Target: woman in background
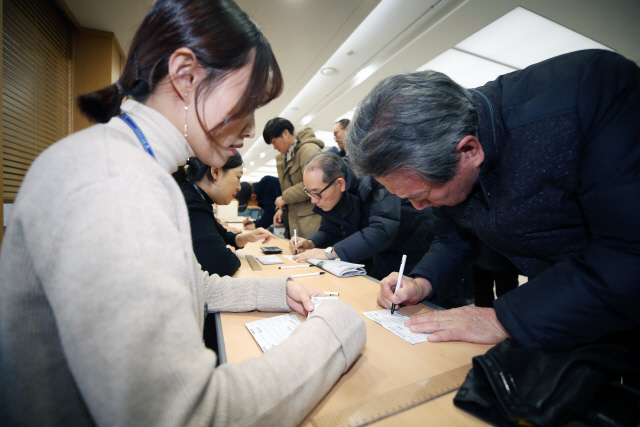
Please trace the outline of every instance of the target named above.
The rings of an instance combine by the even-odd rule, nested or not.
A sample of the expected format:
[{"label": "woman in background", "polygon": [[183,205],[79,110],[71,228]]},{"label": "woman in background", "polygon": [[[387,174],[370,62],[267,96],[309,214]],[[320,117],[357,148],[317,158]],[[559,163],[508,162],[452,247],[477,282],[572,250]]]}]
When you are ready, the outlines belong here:
[{"label": "woman in background", "polygon": [[216,168],[209,167],[195,157],[190,157],[184,168],[180,168],[173,175],[179,184],[186,201],[191,227],[191,233],[195,255],[202,268],[210,274],[227,275],[233,275],[241,265],[240,261],[234,252],[226,246],[229,245],[237,249],[244,247],[247,243],[262,240],[263,245],[276,236],[262,228],[240,233],[235,233],[228,231],[215,219],[212,208],[212,204],[221,205],[229,205],[240,187],[240,179],[243,173],[243,163],[241,155],[237,154],[228,158],[226,163],[222,167]]},{"label": "woman in background", "polygon": [[[80,98],[82,110],[99,124],[63,139],[40,154],[27,173],[14,204],[3,241],[0,266],[0,425],[92,426],[97,425],[298,425],[350,366],[364,345],[365,333],[363,318],[342,301],[329,301],[319,306],[287,340],[261,357],[216,367],[217,354],[201,345],[205,303],[211,311],[297,311],[303,315],[314,308],[309,296],[321,293],[282,276],[253,279],[234,279],[203,273],[193,253],[188,214],[182,193],[171,175],[193,154],[210,166],[219,167],[242,146],[244,138],[254,136],[254,110],[279,96],[284,83],[268,42],[247,15],[231,0],[159,0],[152,6],[135,35],[119,82]],[[125,95],[133,98],[120,105]]]}]

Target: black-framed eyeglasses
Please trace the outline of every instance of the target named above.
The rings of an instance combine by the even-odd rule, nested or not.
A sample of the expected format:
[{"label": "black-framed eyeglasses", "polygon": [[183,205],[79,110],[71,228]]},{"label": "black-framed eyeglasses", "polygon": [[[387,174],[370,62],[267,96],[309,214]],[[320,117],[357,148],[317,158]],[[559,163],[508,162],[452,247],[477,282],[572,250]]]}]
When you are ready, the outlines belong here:
[{"label": "black-framed eyeglasses", "polygon": [[306,185],[303,189],[304,193],[310,197],[314,197],[318,199],[322,199],[322,198],[321,194],[331,186],[338,178],[337,176],[333,181],[332,181],[319,192],[315,193],[309,191],[306,187]]}]

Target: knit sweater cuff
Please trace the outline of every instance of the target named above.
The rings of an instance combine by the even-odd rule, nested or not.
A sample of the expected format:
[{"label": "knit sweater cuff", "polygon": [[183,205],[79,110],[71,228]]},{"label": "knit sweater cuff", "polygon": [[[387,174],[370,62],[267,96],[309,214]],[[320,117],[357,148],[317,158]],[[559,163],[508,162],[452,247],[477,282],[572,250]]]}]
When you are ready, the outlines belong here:
[{"label": "knit sweater cuff", "polygon": [[256,307],[258,311],[271,312],[289,312],[291,310],[287,303],[286,294],[286,284],[289,277],[270,277],[261,279],[256,296]]},{"label": "knit sweater cuff", "polygon": [[308,320],[320,318],[327,324],[341,344],[346,363],[344,370],[346,372],[359,354],[363,347],[366,341],[366,330],[364,322],[361,315],[345,302],[337,300],[338,301],[325,301],[315,310],[309,314]]}]

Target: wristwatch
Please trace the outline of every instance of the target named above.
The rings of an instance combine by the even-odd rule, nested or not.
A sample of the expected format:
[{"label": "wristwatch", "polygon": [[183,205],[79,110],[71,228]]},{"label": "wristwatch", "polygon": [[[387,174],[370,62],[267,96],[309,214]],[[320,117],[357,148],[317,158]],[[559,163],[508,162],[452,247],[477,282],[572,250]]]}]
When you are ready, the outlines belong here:
[{"label": "wristwatch", "polygon": [[332,254],[334,248],[332,247],[328,247],[325,249],[325,253],[329,260],[335,260],[335,258]]}]

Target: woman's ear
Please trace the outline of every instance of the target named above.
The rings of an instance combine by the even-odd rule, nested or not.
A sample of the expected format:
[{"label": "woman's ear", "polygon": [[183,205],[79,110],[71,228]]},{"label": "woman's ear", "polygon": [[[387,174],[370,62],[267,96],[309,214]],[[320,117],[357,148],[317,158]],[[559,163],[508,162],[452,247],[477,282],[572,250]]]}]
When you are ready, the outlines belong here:
[{"label": "woman's ear", "polygon": [[196,86],[198,61],[192,50],[186,47],[182,47],[174,51],[169,59],[168,70],[170,80],[179,97],[186,102],[190,94],[192,94]]},{"label": "woman's ear", "polygon": [[211,174],[214,180],[217,180],[219,177],[221,172],[221,168],[219,168],[215,167],[217,168],[211,168]]}]

